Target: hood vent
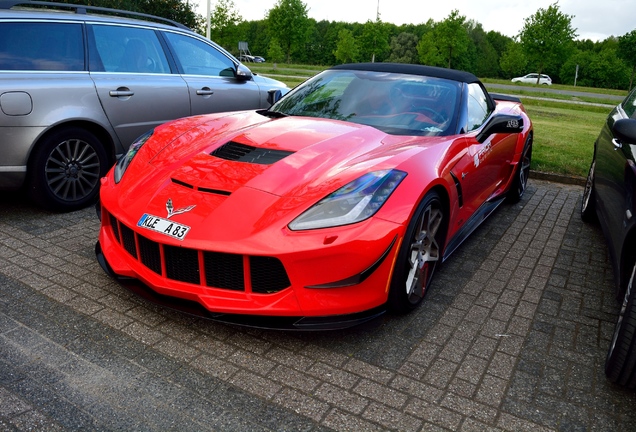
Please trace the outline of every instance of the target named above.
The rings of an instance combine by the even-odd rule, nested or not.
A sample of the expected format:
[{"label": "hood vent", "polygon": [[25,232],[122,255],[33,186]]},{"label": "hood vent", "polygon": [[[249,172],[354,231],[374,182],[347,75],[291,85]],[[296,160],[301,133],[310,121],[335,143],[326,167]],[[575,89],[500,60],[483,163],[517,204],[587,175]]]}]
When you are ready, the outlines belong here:
[{"label": "hood vent", "polygon": [[211,155],[217,157],[228,160],[266,165],[272,164],[294,153],[290,151],[274,150],[254,147],[231,141],[212,152]]},{"label": "hood vent", "polygon": [[202,187],[196,187],[193,185],[180,180],[174,179],[176,178],[171,178],[171,181],[176,184],[187,188],[197,190],[200,192],[214,194],[227,196],[231,195],[231,192],[222,190],[208,188]]}]

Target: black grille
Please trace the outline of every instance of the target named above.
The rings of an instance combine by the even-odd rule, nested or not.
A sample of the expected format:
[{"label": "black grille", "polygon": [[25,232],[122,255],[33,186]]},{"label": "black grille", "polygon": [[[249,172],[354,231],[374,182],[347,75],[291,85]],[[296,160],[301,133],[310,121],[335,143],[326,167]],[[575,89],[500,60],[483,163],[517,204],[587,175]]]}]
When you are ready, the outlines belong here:
[{"label": "black grille", "polygon": [[112,227],[113,233],[117,241],[121,243],[120,234],[117,220],[113,215],[109,214],[109,218],[111,227]]},{"label": "black grille", "polygon": [[166,275],[169,279],[196,284],[200,284],[198,255],[198,251],[196,250],[165,245],[164,250],[166,270]]},{"label": "black grille", "polygon": [[260,293],[273,293],[283,290],[291,285],[283,265],[277,258],[252,256],[250,260],[252,291]]},{"label": "black grille", "polygon": [[138,257],[137,252],[135,241],[135,236],[133,230],[122,224],[120,227],[120,230],[122,239],[122,243],[124,247],[132,256],[136,258]]},{"label": "black grille", "polygon": [[211,155],[227,160],[253,163],[267,165],[272,164],[284,158],[293,153],[289,151],[266,149],[254,147],[230,141],[226,144],[220,147],[211,153]]},{"label": "black grille", "polygon": [[142,263],[156,273],[161,275],[161,257],[159,244],[148,239],[140,235],[138,238],[140,258]]},{"label": "black grille", "polygon": [[273,293],[283,290],[291,285],[284,266],[277,258],[253,256],[249,257],[250,274],[246,275],[244,264],[245,257],[241,255],[207,251],[203,251],[203,270],[199,261],[199,251],[194,249],[165,245],[153,241],[134,231],[110,215],[109,220],[117,241],[136,259],[155,273],[162,275],[162,263],[165,270],[165,276],[173,280],[195,284],[201,284],[200,271],[204,272],[204,282],[206,286],[215,288],[239,291],[245,291],[246,277],[250,278],[253,292],[265,294]]},{"label": "black grille", "polygon": [[243,291],[245,289],[244,280],[244,275],[243,256],[239,255],[210,252],[204,252],[204,259],[206,282],[207,286],[233,290],[239,290]]}]

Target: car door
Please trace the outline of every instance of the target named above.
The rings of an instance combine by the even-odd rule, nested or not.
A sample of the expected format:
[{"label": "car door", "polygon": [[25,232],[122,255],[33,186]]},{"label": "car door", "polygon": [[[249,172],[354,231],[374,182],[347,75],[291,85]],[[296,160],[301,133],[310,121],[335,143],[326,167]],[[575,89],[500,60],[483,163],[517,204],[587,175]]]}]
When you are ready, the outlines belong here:
[{"label": "car door", "polygon": [[494,111],[484,90],[478,83],[466,84],[467,92],[467,98],[466,102],[467,112],[465,128],[468,132],[465,137],[467,150],[464,156],[458,163],[453,171],[462,186],[464,205],[464,220],[469,217],[485,202],[504,185],[513,168],[510,164],[514,153],[516,142],[516,136],[505,134],[494,134],[488,137],[483,142],[479,142],[476,137]]},{"label": "car door", "polygon": [[256,109],[261,107],[261,95],[259,86],[251,79],[236,78],[236,72],[237,64],[227,55],[212,44],[196,37],[182,33],[166,31],[164,34],[170,47],[174,54],[176,62],[184,80],[187,84],[190,97],[192,115],[229,111]]},{"label": "car door", "polygon": [[609,116],[597,140],[596,147],[595,170],[595,194],[606,230],[610,236],[611,246],[615,248],[615,256],[619,258],[624,236],[634,223],[634,194],[636,182],[635,174],[636,168],[634,157],[636,146],[617,140],[612,131],[612,127],[617,120],[627,118],[636,118],[636,89]]},{"label": "car door", "polygon": [[103,108],[125,150],[138,136],[166,121],[190,115],[190,104],[187,86],[179,74],[173,72],[157,32],[151,28],[101,24],[96,23],[89,26],[89,40],[90,72]]}]

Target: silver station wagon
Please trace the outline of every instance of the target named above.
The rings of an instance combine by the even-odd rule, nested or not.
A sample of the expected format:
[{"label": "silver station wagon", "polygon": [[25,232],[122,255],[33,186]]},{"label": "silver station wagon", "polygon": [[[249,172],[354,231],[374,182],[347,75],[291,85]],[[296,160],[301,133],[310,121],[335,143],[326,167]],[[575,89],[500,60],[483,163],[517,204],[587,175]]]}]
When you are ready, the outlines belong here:
[{"label": "silver station wagon", "polygon": [[[84,207],[95,200],[99,190],[100,179],[135,139],[153,127],[172,119],[206,113],[266,108],[269,92],[279,90],[284,94],[288,89],[283,83],[254,74],[223,48],[173,21],[127,12],[77,5],[9,0],[0,0],[0,190],[26,189],[37,204],[52,210],[68,211]],[[135,17],[112,16],[117,12]],[[35,8],[42,5],[60,10]]]}]

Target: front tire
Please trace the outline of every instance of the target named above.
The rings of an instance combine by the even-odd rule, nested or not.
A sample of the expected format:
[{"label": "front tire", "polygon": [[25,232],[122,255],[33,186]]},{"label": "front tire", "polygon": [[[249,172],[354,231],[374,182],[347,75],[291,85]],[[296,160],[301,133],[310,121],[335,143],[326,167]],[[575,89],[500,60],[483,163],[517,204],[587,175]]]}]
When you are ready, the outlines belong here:
[{"label": "front tire", "polygon": [[108,167],[108,158],[105,150],[101,143],[95,135],[84,129],[74,127],[56,131],[44,139],[34,151],[34,156],[29,166],[30,188],[30,194],[35,203],[47,209],[58,211],[73,211],[87,206],[95,201],[99,191],[100,179],[106,174]]},{"label": "front tire", "polygon": [[595,190],[594,186],[595,170],[595,158],[591,164],[588,174],[582,199],[581,208],[580,212],[582,220],[586,222],[595,222],[597,219],[595,208]]},{"label": "front tire", "polygon": [[605,373],[610,381],[632,389],[636,388],[636,306],[635,302],[636,282],[636,259],[633,259],[634,262],[629,281],[624,296],[611,343],[608,352],[605,365]]},{"label": "front tire", "polygon": [[447,221],[441,199],[436,192],[429,192],[419,205],[407,228],[404,239],[399,250],[389,293],[388,304],[389,310],[399,313],[407,312],[417,307],[428,291],[434,271],[442,257]]}]

